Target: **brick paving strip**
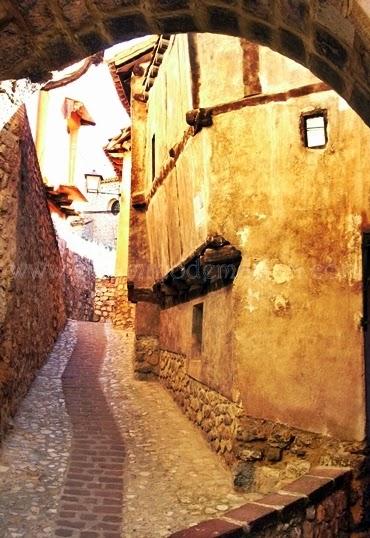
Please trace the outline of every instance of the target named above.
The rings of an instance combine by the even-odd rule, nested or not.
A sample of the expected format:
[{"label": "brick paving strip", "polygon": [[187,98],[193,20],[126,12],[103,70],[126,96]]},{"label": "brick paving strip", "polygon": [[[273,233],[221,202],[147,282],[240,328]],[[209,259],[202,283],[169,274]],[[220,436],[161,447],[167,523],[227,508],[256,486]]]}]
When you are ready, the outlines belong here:
[{"label": "brick paving strip", "polygon": [[106,340],[102,324],[79,322],[78,327],[78,337],[77,344],[62,377],[66,406],[72,425],[73,435],[69,463],[66,474],[59,510],[55,535],[59,537],[100,538],[121,538],[122,520],[124,448],[120,433],[100,385],[99,378],[104,358]]}]

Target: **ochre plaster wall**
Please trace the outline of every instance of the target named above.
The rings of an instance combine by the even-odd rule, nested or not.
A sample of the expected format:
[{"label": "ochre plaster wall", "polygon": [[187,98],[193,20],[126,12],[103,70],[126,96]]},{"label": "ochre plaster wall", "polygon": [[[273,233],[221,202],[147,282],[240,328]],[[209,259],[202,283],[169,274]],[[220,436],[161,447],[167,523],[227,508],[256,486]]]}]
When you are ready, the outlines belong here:
[{"label": "ochre plaster wall", "polygon": [[[365,422],[363,337],[360,321],[362,311],[361,228],[367,221],[368,204],[369,130],[354,112],[332,90],[284,101],[244,108],[213,116],[213,125],[187,140],[174,167],[151,197],[146,214],[149,260],[159,276],[163,276],[202,243],[208,235],[220,234],[242,251],[243,260],[232,289],[205,296],[204,333],[201,381],[236,402],[241,397],[245,414],[326,435],[358,441],[363,439]],[[288,81],[296,87],[318,82],[304,68],[265,49],[260,49],[260,78],[264,94],[285,90]],[[190,358],[192,302],[160,312],[160,348]],[[175,55],[176,40],[153,87],[149,101],[147,133],[160,132],[158,140],[167,139],[165,108],[157,95],[177,103],[181,98],[178,88],[178,74],[170,75],[171,55]],[[323,149],[306,149],[300,137],[300,115],[318,108],[328,109],[328,145]],[[229,62],[234,61],[229,37],[225,49],[222,37],[217,42],[212,38],[212,56],[200,71],[214,70],[218,60],[225,62],[225,50],[229,51]],[[223,102],[229,100],[228,81],[220,68],[219,86],[224,90]],[[167,163],[165,150],[155,159],[159,168]],[[240,41],[235,38],[235,55],[240,59]],[[180,62],[182,72],[190,78],[187,65]],[[276,80],[272,79],[274,57],[277,63]],[[146,166],[150,169],[151,155],[146,151]],[[170,138],[166,150],[177,141]]]},{"label": "ochre plaster wall", "polygon": [[[156,117],[150,109],[157,106],[153,91],[177,103],[179,97],[175,90],[179,77],[177,72],[156,79],[149,99],[148,124],[141,108],[139,125],[133,128],[137,154],[142,156],[133,178],[144,192],[147,205],[131,212],[130,252],[133,259],[150,267],[152,277],[144,270],[133,278],[139,297],[157,298],[147,288],[194,252],[209,235],[222,235],[242,252],[242,261],[234,285],[162,311],[157,304],[139,302],[136,311],[136,372],[139,378],[157,374],[189,418],[201,429],[211,446],[233,469],[235,486],[256,491],[280,490],[282,484],[305,473],[314,464],[354,467],[352,525],[363,529],[368,512],[366,464],[363,334],[360,325],[362,309],[361,231],[368,226],[369,129],[339,96],[322,86],[304,97],[278,96],[276,102],[243,107],[213,114],[213,125],[194,132],[181,121],[182,128],[172,162],[166,154],[173,141],[163,150],[163,160],[157,160],[155,184],[143,181],[142,169],[151,167],[150,139],[142,136],[154,129],[166,136],[158,109],[166,110],[160,100]],[[259,49],[260,80],[262,95],[319,84],[318,80],[299,66],[264,49]],[[222,103],[235,99],[241,79],[230,93],[228,73],[233,61],[240,62],[240,41],[235,39],[235,59],[228,39],[226,48],[222,39],[212,42],[209,62],[205,53],[199,82],[213,79],[216,65],[219,73],[219,87],[209,89],[209,102],[223,95]],[[318,108],[328,110],[328,145],[322,149],[306,149],[301,138],[300,115]],[[203,337],[200,369],[192,360],[192,306],[203,301]],[[184,61],[183,73],[192,78]],[[254,54],[244,42],[244,52]],[[229,66],[223,66],[229,53]]]},{"label": "ochre plaster wall", "polygon": [[275,52],[268,47],[258,46],[259,56],[259,75],[262,91],[268,93],[286,91],[298,85],[306,85],[315,83],[319,81],[312,73],[295,62]]},{"label": "ochre plaster wall", "polygon": [[[207,232],[207,213],[206,209],[207,197],[207,184],[205,180],[206,161],[209,151],[206,139],[192,138],[178,160],[176,168],[171,172],[153,198],[147,210],[147,225],[150,250],[151,262],[158,271],[158,276],[166,274],[169,270],[192,252],[206,238]],[[198,199],[203,205],[203,209],[197,210],[199,206]]]},{"label": "ochre plaster wall", "polygon": [[[242,250],[243,262],[234,285],[235,359],[238,366],[240,388],[245,409],[251,416],[268,418],[309,430],[344,438],[360,440],[364,436],[363,337],[359,322],[362,313],[361,278],[361,223],[368,210],[368,177],[369,157],[365,148],[369,147],[370,133],[364,123],[333,94],[324,92],[284,103],[248,108],[215,117],[211,140],[213,151],[210,175],[209,232],[219,231]],[[321,107],[328,109],[329,141],[324,150],[310,150],[303,147],[299,131],[299,119],[301,111]],[[246,126],[274,126],[265,133]],[[224,147],[229,151],[219,159]]]},{"label": "ochre plaster wall", "polygon": [[[243,54],[240,40],[230,36],[221,36],[214,34],[196,34],[196,40],[197,58],[199,65],[200,76],[199,85],[199,99],[201,107],[207,107],[233,100],[244,98],[243,69]],[[222,40],[222,47],[220,47],[220,40]]]},{"label": "ochre plaster wall", "polygon": [[130,212],[131,190],[131,152],[127,152],[123,158],[122,175],[120,189],[120,211],[118,219],[116,263],[116,275],[120,277],[123,276],[127,277],[128,271],[129,234]]},{"label": "ochre plaster wall", "polygon": [[[283,102],[245,108],[215,116],[212,126],[190,139],[172,171],[151,199],[147,216],[151,260],[161,276],[182,260],[210,234],[221,234],[243,252],[243,261],[232,290],[232,306],[212,304],[211,296],[205,298],[205,307],[202,381],[230,397],[240,389],[245,412],[251,416],[275,420],[308,430],[349,439],[361,440],[364,434],[363,338],[359,323],[361,315],[361,223],[367,211],[367,182],[369,131],[355,113],[333,92],[321,92]],[[260,49],[261,80],[266,93],[284,89],[283,72],[287,71],[290,84],[304,85],[318,81],[300,66],[265,49]],[[190,354],[192,304],[188,303],[161,313],[161,346],[172,351]],[[324,149],[308,149],[303,146],[299,129],[300,113],[324,107],[328,110],[328,146]],[[177,79],[168,75],[168,59],[154,86],[157,92],[176,100]],[[202,73],[215,70],[218,59],[217,50],[209,59],[203,54]],[[196,198],[200,194],[203,201],[203,219],[197,211]],[[156,101],[154,93],[149,102],[148,122],[154,121],[150,113]],[[225,376],[225,362],[238,372]],[[235,39],[235,54],[241,55],[240,41]],[[272,80],[273,60],[277,63],[277,78]],[[220,86],[226,93],[228,83],[220,76]],[[207,36],[201,36],[202,50],[206,48]],[[157,133],[163,127],[156,116]],[[226,46],[230,50],[230,38],[223,38]],[[228,342],[233,332],[232,351]]]}]

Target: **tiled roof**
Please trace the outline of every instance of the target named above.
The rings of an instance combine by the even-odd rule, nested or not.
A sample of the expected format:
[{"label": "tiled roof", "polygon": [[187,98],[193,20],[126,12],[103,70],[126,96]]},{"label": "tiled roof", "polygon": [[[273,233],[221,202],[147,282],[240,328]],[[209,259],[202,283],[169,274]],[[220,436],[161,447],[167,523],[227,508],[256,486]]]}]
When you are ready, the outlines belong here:
[{"label": "tiled roof", "polygon": [[131,151],[131,126],[123,128],[119,134],[109,140],[108,144],[103,148],[105,153],[110,160],[116,172],[118,177],[120,178],[122,174],[122,161],[125,153]]},{"label": "tiled roof", "polygon": [[50,186],[45,186],[46,194],[48,202],[50,209],[58,214],[63,217],[73,216],[77,215],[74,209],[70,208],[74,200],[80,202],[82,201],[87,202],[87,199],[85,197],[77,187],[69,185],[61,185],[57,188]]},{"label": "tiled roof", "polygon": [[129,115],[131,112],[130,108],[131,92],[130,83],[131,85],[131,76],[135,66],[145,61],[151,62],[152,54],[158,42],[158,36],[150,36],[150,37],[119,53],[113,59],[108,61],[108,64],[112,78],[116,88],[117,93],[120,99],[122,104]]}]

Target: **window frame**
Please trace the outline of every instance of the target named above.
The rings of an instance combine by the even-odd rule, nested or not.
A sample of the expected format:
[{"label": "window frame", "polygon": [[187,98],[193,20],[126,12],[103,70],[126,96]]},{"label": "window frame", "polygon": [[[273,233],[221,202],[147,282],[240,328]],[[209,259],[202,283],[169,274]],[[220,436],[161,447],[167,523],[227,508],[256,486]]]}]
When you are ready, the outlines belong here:
[{"label": "window frame", "polygon": [[190,355],[187,362],[187,372],[189,376],[201,382],[202,374],[203,337],[204,333],[204,320],[205,302],[200,302],[192,305],[192,314],[191,337],[191,342]]},{"label": "window frame", "polygon": [[152,133],[151,144],[151,167],[152,183],[155,181],[156,177],[156,133]]},{"label": "window frame", "polygon": [[[300,130],[301,138],[303,145],[306,149],[316,150],[317,149],[325,149],[327,145],[328,141],[328,116],[327,109],[314,109],[314,110],[307,112],[302,113],[300,119]],[[324,121],[324,125],[323,127],[325,138],[325,142],[323,145],[311,146],[308,145],[308,138],[307,134],[309,130],[307,127],[307,119],[315,118],[322,117]]]}]

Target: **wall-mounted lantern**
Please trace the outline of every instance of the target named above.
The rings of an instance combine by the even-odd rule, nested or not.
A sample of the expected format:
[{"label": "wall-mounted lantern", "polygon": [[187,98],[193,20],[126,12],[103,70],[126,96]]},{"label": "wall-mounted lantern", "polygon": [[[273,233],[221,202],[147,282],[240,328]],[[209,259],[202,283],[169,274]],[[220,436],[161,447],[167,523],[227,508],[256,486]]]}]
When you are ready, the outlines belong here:
[{"label": "wall-mounted lantern", "polygon": [[115,200],[112,204],[111,207],[111,213],[116,216],[117,215],[119,214],[120,210],[120,204],[119,200]]},{"label": "wall-mounted lantern", "polygon": [[86,189],[88,193],[98,193],[99,191],[100,185],[103,178],[102,176],[98,174],[94,171],[91,173],[85,174],[86,184]]}]

